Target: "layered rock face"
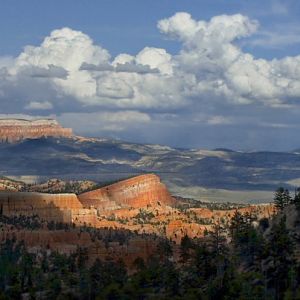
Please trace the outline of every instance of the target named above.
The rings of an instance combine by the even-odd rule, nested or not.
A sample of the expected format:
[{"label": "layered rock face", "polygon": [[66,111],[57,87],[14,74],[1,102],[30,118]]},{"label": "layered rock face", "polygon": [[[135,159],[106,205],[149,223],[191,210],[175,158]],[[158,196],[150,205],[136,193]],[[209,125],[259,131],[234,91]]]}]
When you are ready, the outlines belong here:
[{"label": "layered rock face", "polygon": [[32,120],[10,119],[0,119],[0,142],[16,142],[25,139],[32,139],[44,137],[71,137],[73,134],[72,129],[68,128],[64,128],[55,120],[50,119]]},{"label": "layered rock face", "polygon": [[74,194],[47,194],[43,193],[13,192],[0,192],[0,214],[8,216],[20,215],[29,216],[38,215],[42,220],[50,221],[81,224],[87,224],[96,227],[99,222],[97,216],[97,212],[101,211],[114,210],[122,207],[133,208],[141,208],[149,205],[158,206],[172,205],[176,201],[172,198],[164,184],[161,183],[158,176],[152,174],[139,176],[110,185],[100,189],[84,193],[78,196]]},{"label": "layered rock face", "polygon": [[0,214],[8,216],[19,216],[17,215],[30,216],[37,215],[42,219],[48,221],[71,223],[73,222],[78,224],[82,223],[95,224],[97,218],[96,215],[96,211],[84,209],[82,205],[75,194],[54,194],[32,193],[16,193],[0,192]]},{"label": "layered rock face", "polygon": [[119,207],[125,207],[140,208],[149,205],[155,206],[160,205],[172,205],[176,201],[172,198],[165,185],[161,182],[159,177],[153,174],[148,174],[146,175],[142,175],[132,178],[98,189],[79,195],[79,199],[85,208],[89,208],[93,207],[99,210],[115,209]]}]

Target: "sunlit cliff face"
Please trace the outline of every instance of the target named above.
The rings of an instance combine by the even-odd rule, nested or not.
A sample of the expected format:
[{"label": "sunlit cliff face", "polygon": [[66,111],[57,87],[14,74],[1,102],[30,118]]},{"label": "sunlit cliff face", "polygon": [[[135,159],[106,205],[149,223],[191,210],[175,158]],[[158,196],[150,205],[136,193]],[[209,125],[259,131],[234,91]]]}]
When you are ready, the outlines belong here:
[{"label": "sunlit cliff face", "polygon": [[39,138],[44,137],[72,137],[72,129],[68,128],[63,128],[56,120],[46,119],[32,120],[10,119],[0,119],[0,141],[5,142],[13,142],[25,139]]}]

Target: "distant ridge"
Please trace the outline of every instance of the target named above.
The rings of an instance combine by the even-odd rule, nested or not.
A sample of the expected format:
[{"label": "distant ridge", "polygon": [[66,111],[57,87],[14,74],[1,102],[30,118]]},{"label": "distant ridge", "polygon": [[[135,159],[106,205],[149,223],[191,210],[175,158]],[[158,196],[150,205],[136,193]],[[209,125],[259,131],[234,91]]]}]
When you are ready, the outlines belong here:
[{"label": "distant ridge", "polygon": [[52,119],[39,119],[29,120],[27,119],[9,118],[7,119],[0,119],[0,142],[7,142],[11,143],[28,139],[35,139],[45,137],[69,137],[73,136],[72,128],[63,128],[56,120]]}]

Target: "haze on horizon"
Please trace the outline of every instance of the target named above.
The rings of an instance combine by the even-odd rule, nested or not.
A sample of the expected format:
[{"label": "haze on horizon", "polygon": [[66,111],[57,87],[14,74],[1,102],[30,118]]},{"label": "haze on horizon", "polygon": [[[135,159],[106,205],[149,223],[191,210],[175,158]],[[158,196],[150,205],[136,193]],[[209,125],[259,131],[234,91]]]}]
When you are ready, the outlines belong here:
[{"label": "haze on horizon", "polygon": [[90,1],[86,3],[67,0],[54,0],[49,3],[32,0],[22,1],[1,1],[0,20],[1,29],[0,68],[0,116],[43,117],[54,117],[65,126],[73,128],[76,134],[117,138],[138,143],[155,143],[186,148],[229,148],[237,150],[290,150],[300,147],[299,135],[300,121],[300,3],[296,0],[268,0],[263,2],[256,0],[247,3],[243,1],[208,0],[166,1],[130,0]]}]

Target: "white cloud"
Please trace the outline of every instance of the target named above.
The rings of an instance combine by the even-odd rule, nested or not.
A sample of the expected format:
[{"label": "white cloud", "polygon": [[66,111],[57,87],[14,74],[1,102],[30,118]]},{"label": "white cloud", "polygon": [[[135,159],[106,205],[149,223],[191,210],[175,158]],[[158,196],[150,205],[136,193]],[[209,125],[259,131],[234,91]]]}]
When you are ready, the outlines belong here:
[{"label": "white cloud", "polygon": [[16,61],[16,66],[22,66],[31,65],[41,67],[46,67],[51,64],[62,67],[69,71],[77,71],[83,62],[88,63],[96,63],[107,62],[110,57],[108,51],[99,46],[94,45],[92,39],[84,33],[67,28],[63,28],[61,29],[52,31],[50,35],[44,39],[43,43],[39,47],[29,46],[25,47],[24,52],[20,54]]},{"label": "white cloud", "polygon": [[[119,129],[129,128],[123,124],[132,124],[134,119],[140,122],[147,123],[154,114],[169,115],[177,115],[176,121],[192,122],[190,115],[202,114],[208,116],[202,120],[206,125],[231,124],[234,118],[230,112],[231,108],[243,105],[283,109],[287,107],[299,105],[300,95],[300,56],[269,60],[255,58],[252,54],[244,52],[238,45],[237,40],[246,39],[257,31],[259,27],[258,22],[240,14],[216,16],[207,21],[193,19],[189,13],[179,13],[158,22],[158,29],[168,38],[177,40],[181,45],[180,51],[173,56],[165,49],[146,46],[135,55],[121,53],[112,59],[107,50],[95,44],[89,36],[81,32],[67,28],[55,30],[38,46],[27,46],[17,58],[0,57],[0,113],[45,110],[51,110],[76,126],[75,120],[79,110],[87,120],[89,114],[92,118],[90,124],[98,124],[100,116],[107,124],[101,123],[102,128]],[[125,122],[124,116],[132,121]]]},{"label": "white cloud", "polygon": [[15,63],[15,68],[10,72],[17,73],[27,67],[34,67],[47,68],[51,65],[65,69],[69,74],[67,80],[54,79],[53,82],[57,87],[61,89],[64,94],[75,96],[80,102],[83,97],[93,96],[95,94],[96,84],[89,73],[85,71],[79,71],[80,67],[83,63],[94,64],[106,63],[110,58],[108,51],[99,46],[94,45],[90,37],[80,31],[76,31],[69,28],[63,28],[61,29],[52,31],[50,35],[44,39],[43,43],[39,47],[29,46],[25,47],[24,52],[18,56]]},{"label": "white cloud", "polygon": [[104,75],[97,78],[97,96],[105,98],[116,99],[129,98],[133,98],[134,96],[134,92],[133,87],[129,84],[123,79],[115,75],[107,76]]},{"label": "white cloud", "polygon": [[[190,15],[183,13],[179,13],[170,18],[162,20],[158,24],[159,29],[164,33],[183,42],[183,47],[179,55],[175,57],[177,67],[181,72],[190,74],[194,76],[194,81],[189,92],[190,96],[197,97],[209,97],[220,98],[230,102],[239,104],[262,103],[269,106],[274,106],[279,104],[288,102],[296,97],[300,96],[298,92],[299,80],[295,78],[294,73],[298,73],[300,66],[299,61],[299,57],[288,58],[280,60],[274,60],[270,61],[262,59],[255,59],[251,54],[243,52],[235,43],[236,40],[244,37],[248,37],[256,31],[258,27],[258,22],[245,16],[239,15],[227,16],[225,15],[213,17],[209,22],[193,20]],[[292,61],[291,65],[287,63],[287,59]],[[290,66],[293,65],[293,73]],[[188,24],[183,27],[183,23]]]},{"label": "white cloud", "polygon": [[223,42],[228,43],[240,38],[249,36],[257,30],[258,22],[254,20],[251,20],[247,17],[239,14],[228,16],[230,15],[224,15],[213,17],[209,22],[193,20],[190,14],[181,12],[167,19],[164,19],[158,22],[158,27],[162,33],[166,34],[172,38],[181,40],[187,47],[198,47],[202,48],[206,45],[201,45],[200,42],[206,42],[211,43],[213,39],[217,43]]},{"label": "white cloud", "polygon": [[138,64],[151,66],[150,67],[153,69],[158,69],[160,70],[162,74],[171,75],[172,73],[172,59],[171,55],[167,53],[165,49],[155,48],[145,47],[142,51],[138,53],[136,57],[136,61]]},{"label": "white cloud", "polygon": [[[238,104],[263,103],[264,105],[275,106],[285,104],[299,96],[299,74],[300,66],[299,57],[268,61],[263,59],[255,59],[250,53],[245,53],[235,44],[236,40],[250,36],[258,29],[258,22],[240,14],[230,16],[226,15],[217,16],[208,21],[196,21],[188,13],[178,13],[173,16],[158,22],[158,27],[161,32],[172,38],[177,39],[182,43],[182,48],[178,55],[172,56],[165,49],[146,47],[134,56],[123,53],[119,55],[111,62],[109,52],[96,44],[84,33],[66,28],[55,30],[38,47],[28,46],[15,60],[13,67],[10,59],[3,60],[2,65],[7,67],[8,73],[5,79],[7,84],[21,86],[29,81],[28,76],[44,80],[43,84],[56,95],[56,99],[39,99],[26,94],[26,99],[34,99],[35,102],[58,101],[71,97],[81,105],[88,106],[104,106],[128,108],[155,108],[164,110],[192,105],[195,100],[225,101]],[[24,103],[27,108],[29,103]]]},{"label": "white cloud", "polygon": [[131,55],[123,53],[115,57],[114,62],[113,60],[112,65],[116,66],[118,64],[133,63],[135,61],[135,57]]}]

